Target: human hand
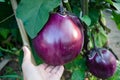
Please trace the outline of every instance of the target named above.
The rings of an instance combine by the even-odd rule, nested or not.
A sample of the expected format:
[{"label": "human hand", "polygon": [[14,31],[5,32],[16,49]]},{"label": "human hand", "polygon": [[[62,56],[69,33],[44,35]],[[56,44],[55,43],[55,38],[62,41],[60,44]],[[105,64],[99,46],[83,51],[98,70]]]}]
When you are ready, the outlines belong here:
[{"label": "human hand", "polygon": [[51,66],[47,64],[44,63],[37,66],[35,66],[32,62],[30,50],[25,46],[23,48],[24,54],[23,63],[22,64],[22,68],[23,72],[24,80],[60,80],[61,77],[63,73],[64,69],[64,67],[62,66]]}]

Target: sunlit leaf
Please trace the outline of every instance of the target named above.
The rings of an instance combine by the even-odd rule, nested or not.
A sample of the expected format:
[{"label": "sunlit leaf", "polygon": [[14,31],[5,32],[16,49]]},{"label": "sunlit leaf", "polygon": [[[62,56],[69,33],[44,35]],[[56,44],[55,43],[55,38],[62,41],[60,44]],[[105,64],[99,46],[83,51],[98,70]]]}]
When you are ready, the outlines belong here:
[{"label": "sunlit leaf", "polygon": [[88,78],[91,80],[98,80],[97,77],[96,77],[93,75]]},{"label": "sunlit leaf", "polygon": [[113,4],[112,0],[104,0],[111,4]]},{"label": "sunlit leaf", "polygon": [[86,22],[84,23],[88,26],[90,26],[91,22],[91,20],[89,16],[86,15],[84,16],[80,19],[84,22]]},{"label": "sunlit leaf", "polygon": [[[102,29],[104,28],[97,26],[99,27],[99,31],[97,32],[93,30],[92,33],[94,35],[95,43],[97,47],[101,47],[105,46],[106,42],[107,44],[108,37],[104,30]],[[93,48],[93,40],[91,36],[90,38],[90,42],[89,40],[88,48],[91,48],[89,49]]]}]

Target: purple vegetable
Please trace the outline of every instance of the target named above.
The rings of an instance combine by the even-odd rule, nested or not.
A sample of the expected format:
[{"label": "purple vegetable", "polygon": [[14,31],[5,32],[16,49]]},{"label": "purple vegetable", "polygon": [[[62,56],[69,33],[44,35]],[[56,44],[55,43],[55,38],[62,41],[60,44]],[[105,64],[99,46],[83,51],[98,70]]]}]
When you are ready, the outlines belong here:
[{"label": "purple vegetable", "polygon": [[90,51],[89,56],[88,54],[87,65],[88,67],[90,72],[97,77],[104,79],[112,76],[114,73],[116,69],[116,59],[112,53],[108,50],[104,48],[97,48],[97,50],[94,49]]},{"label": "purple vegetable", "polygon": [[62,15],[58,13],[51,13],[49,18],[47,22],[43,28],[39,33],[33,40],[33,45],[35,49],[35,50],[40,58],[42,58],[45,62],[45,63],[56,66],[57,65],[62,65],[72,60],[76,57],[78,56],[78,55],[82,49],[84,41],[84,38],[83,27],[80,22],[80,21],[78,22],[79,19],[76,17],[72,15],[67,15],[69,14]]}]

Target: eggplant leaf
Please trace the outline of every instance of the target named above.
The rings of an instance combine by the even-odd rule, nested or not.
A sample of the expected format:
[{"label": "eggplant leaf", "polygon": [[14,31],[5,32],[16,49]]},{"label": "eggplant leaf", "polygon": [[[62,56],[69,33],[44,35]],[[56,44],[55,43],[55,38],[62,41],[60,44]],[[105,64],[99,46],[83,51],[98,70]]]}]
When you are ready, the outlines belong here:
[{"label": "eggplant leaf", "polygon": [[91,25],[92,27],[95,23],[96,25],[99,19],[100,13],[100,11],[99,10],[94,8],[90,8],[89,12],[89,16],[91,21]]},{"label": "eggplant leaf", "polygon": [[85,76],[85,71],[81,70],[75,70],[72,75],[71,80],[84,80]]},{"label": "eggplant leaf", "polygon": [[120,31],[120,13],[118,13],[114,11],[112,13],[113,18],[112,18],[115,22],[117,26],[117,27]]},{"label": "eggplant leaf", "polygon": [[[108,38],[108,37],[106,33],[101,26],[100,28],[99,26],[99,32],[97,32],[93,30],[92,33],[94,36],[96,46],[100,48],[105,46],[107,42]],[[90,42],[89,40],[88,48],[91,48],[89,49],[93,48],[93,40],[91,36],[90,38]]]},{"label": "eggplant leaf", "polygon": [[0,0],[0,2],[5,2],[5,0]]},{"label": "eggplant leaf", "polygon": [[10,33],[9,29],[5,28],[0,28],[0,36],[4,37],[3,38],[3,39],[7,39],[9,33]]},{"label": "eggplant leaf", "polygon": [[85,15],[86,16],[81,17],[81,19],[84,23],[85,22],[86,25],[89,26],[90,26],[91,22],[91,20],[89,16]]},{"label": "eggplant leaf", "polygon": [[113,2],[113,6],[120,12],[120,3],[117,3]]},{"label": "eggplant leaf", "polygon": [[16,14],[17,12],[17,17],[21,19],[22,19],[23,22],[26,30],[28,34],[31,38],[34,38],[37,34],[43,27],[47,21],[49,16],[49,12],[50,12],[59,5],[60,1],[61,0],[21,0],[21,1],[17,9]]}]

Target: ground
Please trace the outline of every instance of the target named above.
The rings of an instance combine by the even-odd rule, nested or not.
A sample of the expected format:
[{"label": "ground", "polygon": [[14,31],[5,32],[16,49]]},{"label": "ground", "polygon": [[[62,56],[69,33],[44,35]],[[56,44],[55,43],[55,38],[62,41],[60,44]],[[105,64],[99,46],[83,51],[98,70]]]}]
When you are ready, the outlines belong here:
[{"label": "ground", "polygon": [[110,19],[111,17],[110,13],[109,15],[110,11],[105,11],[104,13],[106,16],[105,15],[106,19],[106,25],[109,26],[107,27],[111,29],[111,31],[108,35],[109,42],[108,40],[109,43],[108,44],[109,46],[118,57],[120,60],[120,30],[117,29],[116,25],[113,21],[113,20]]}]

